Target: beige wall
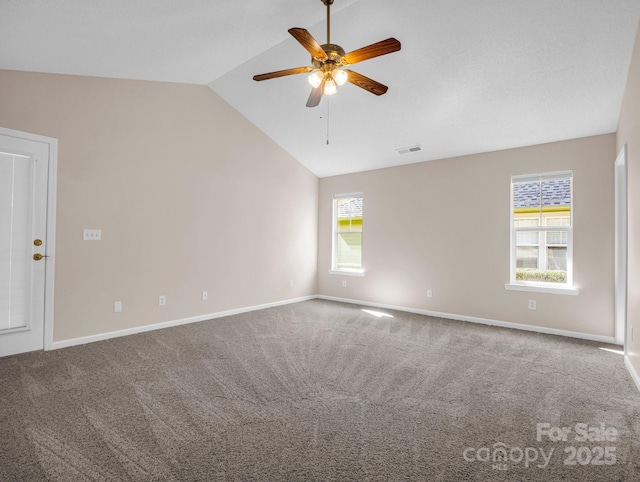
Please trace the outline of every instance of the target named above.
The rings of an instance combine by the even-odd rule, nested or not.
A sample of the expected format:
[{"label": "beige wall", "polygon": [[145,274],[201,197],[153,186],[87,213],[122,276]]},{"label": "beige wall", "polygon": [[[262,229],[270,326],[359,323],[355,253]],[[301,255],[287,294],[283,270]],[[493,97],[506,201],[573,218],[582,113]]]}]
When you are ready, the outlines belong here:
[{"label": "beige wall", "polygon": [[[320,294],[451,314],[524,324],[610,337],[614,336],[613,270],[614,266],[613,191],[614,184],[615,134],[594,137],[423,163],[321,179],[319,198],[318,288]],[[573,169],[574,181],[574,284],[581,290],[578,296],[507,291],[504,286],[509,280],[510,179],[512,175],[535,173]],[[332,198],[334,194],[362,191],[363,195],[363,264],[367,274],[361,278],[329,274],[331,255]],[[528,299],[537,300],[537,311],[528,310]],[[427,298],[426,292],[433,289],[433,298]],[[347,280],[347,288],[342,287],[342,280]]]},{"label": "beige wall", "polygon": [[621,111],[617,134],[617,148],[619,152],[627,144],[628,206],[628,278],[627,323],[628,327],[634,326],[634,340],[630,341],[629,332],[627,334],[627,351],[629,359],[637,374],[640,374],[640,28],[636,40]]},{"label": "beige wall", "polygon": [[[613,315],[613,161],[617,152],[614,134],[385,169],[318,180],[208,88],[202,86],[0,71],[0,126],[59,138],[55,321],[56,341],[315,294],[326,295],[613,337]],[[504,286],[509,276],[509,183],[511,175],[573,169],[574,173],[574,281],[581,295],[573,296],[507,291]],[[329,275],[331,255],[331,210],[333,193],[364,192],[363,262],[367,273],[363,278]],[[628,138],[638,143],[638,89],[628,88],[617,143],[629,142],[630,182],[640,183],[640,163]],[[102,242],[83,242],[82,228],[102,228]],[[630,294],[630,319],[634,316],[633,299],[640,312],[640,292]],[[630,231],[630,262],[640,263],[640,253],[632,254],[634,239]],[[637,47],[631,75],[640,78]],[[113,314],[113,300],[124,302],[122,314]],[[157,307],[157,296],[167,295],[167,307]],[[528,299],[537,299],[537,311],[527,310]],[[209,291],[209,301],[201,301],[201,291]],[[635,286],[630,267],[630,292]],[[434,298],[426,298],[428,288],[434,291]],[[630,217],[634,199],[630,188]]]},{"label": "beige wall", "polygon": [[[318,179],[205,86],[0,71],[0,126],[59,138],[54,341],[68,339],[316,294],[317,213]],[[83,228],[102,228],[102,242],[82,241]],[[113,301],[123,301],[123,313],[113,314]],[[167,295],[167,306],[158,308],[158,295]],[[201,299],[203,289],[209,292],[208,302]],[[289,289],[289,280],[294,280],[294,289]]]}]

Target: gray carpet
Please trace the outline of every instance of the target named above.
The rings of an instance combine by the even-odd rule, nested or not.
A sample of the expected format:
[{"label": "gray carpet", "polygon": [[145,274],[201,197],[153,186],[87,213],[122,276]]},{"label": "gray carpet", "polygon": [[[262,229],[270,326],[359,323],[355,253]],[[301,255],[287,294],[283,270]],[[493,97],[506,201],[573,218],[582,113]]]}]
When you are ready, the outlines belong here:
[{"label": "gray carpet", "polygon": [[[640,395],[627,372],[621,356],[601,349],[601,344],[382,310],[394,317],[375,317],[358,306],[316,300],[54,351],[26,354],[0,359],[0,481],[152,480],[207,481],[221,480],[310,481],[419,480],[423,481],[510,480],[551,481],[555,480],[640,481]],[[537,425],[546,423],[549,429],[568,427],[567,441],[551,441],[547,434],[537,441]],[[577,441],[583,422],[595,436],[603,423],[610,440]]]}]

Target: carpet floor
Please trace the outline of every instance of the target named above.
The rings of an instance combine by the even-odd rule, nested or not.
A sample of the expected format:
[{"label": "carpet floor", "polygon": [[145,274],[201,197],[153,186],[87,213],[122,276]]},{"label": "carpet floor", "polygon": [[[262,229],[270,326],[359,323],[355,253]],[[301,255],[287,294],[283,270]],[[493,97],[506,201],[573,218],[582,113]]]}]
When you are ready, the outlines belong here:
[{"label": "carpet floor", "polygon": [[373,314],[356,305],[315,300],[48,352],[37,352],[0,359],[0,481],[227,481],[384,481],[405,480],[428,481],[635,481],[640,480],[640,396],[619,354],[601,349],[602,344],[372,308]]}]

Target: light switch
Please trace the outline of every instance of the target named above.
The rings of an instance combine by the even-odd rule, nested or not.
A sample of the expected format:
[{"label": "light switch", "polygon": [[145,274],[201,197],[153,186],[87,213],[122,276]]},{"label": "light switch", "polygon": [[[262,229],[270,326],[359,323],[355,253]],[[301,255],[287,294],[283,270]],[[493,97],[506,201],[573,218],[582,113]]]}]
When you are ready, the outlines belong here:
[{"label": "light switch", "polygon": [[84,229],[83,234],[83,240],[92,241],[100,241],[101,239],[101,230],[99,229]]}]

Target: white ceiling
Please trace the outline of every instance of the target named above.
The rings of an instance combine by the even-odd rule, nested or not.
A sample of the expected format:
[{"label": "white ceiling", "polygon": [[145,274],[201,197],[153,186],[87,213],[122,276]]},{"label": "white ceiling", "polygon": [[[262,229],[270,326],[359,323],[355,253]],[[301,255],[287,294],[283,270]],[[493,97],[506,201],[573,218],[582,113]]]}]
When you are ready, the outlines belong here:
[{"label": "white ceiling", "polygon": [[[389,86],[388,94],[378,97],[347,83],[334,97],[324,97],[318,108],[304,107],[310,91],[304,74],[254,83],[253,74],[309,65],[310,56],[287,32],[288,27],[306,27],[320,43],[326,42],[325,8],[320,0],[55,0],[0,0],[0,68],[5,69],[206,84],[319,177],[612,132],[615,132],[640,13],[640,0],[336,0],[331,10],[331,40],[349,51],[392,36],[402,41],[402,51],[356,64],[350,68]],[[401,155],[395,150],[420,144],[422,151]]]}]

